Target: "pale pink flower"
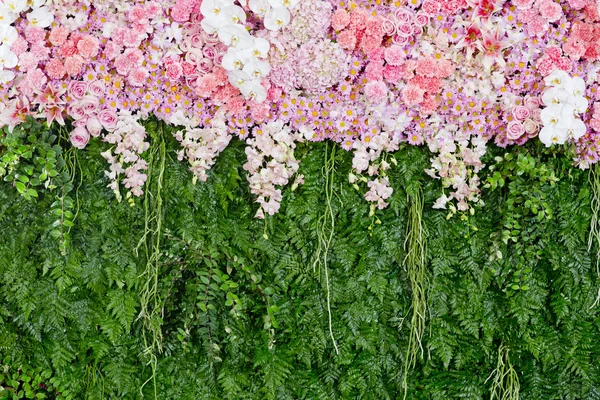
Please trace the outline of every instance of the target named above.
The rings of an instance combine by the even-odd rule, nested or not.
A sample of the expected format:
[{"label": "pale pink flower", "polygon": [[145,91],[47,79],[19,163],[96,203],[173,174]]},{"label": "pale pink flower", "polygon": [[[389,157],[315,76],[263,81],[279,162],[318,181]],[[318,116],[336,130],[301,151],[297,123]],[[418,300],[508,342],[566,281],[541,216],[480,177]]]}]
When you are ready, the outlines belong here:
[{"label": "pale pink flower", "polygon": [[90,139],[90,135],[86,128],[82,126],[78,126],[70,134],[70,140],[73,146],[79,149],[85,148]]}]

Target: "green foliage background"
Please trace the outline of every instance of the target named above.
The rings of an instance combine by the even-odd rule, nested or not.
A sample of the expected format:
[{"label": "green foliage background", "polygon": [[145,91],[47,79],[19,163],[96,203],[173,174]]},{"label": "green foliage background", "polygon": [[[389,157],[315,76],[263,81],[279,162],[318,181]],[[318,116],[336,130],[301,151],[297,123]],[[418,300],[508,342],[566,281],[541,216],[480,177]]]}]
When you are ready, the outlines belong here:
[{"label": "green foliage background", "polygon": [[[24,398],[123,399],[155,398],[168,399],[395,399],[404,396],[403,381],[411,318],[411,288],[404,261],[408,211],[406,195],[422,191],[425,201],[423,219],[427,234],[427,311],[422,359],[408,373],[407,399],[490,399],[501,345],[506,347],[518,377],[521,399],[600,399],[600,306],[593,307],[600,286],[596,266],[595,245],[588,253],[592,190],[588,172],[572,168],[568,155],[552,153],[534,144],[508,150],[515,155],[495,160],[506,151],[494,149],[486,162],[493,165],[483,199],[486,205],[471,214],[446,219],[446,212],[430,209],[441,187],[423,173],[430,160],[426,149],[407,147],[392,155],[398,162],[389,175],[395,191],[388,208],[369,218],[369,205],[346,180],[351,167],[351,153],[335,152],[333,211],[336,220],[327,265],[314,265],[326,206],[324,165],[332,144],[310,144],[295,151],[307,184],[285,192],[281,213],[264,221],[253,219],[256,208],[244,177],[244,143],[235,141],[220,157],[208,182],[193,184],[186,165],[176,159],[176,144],[169,134],[152,128],[154,163],[147,197],[134,206],[116,202],[104,176],[103,145],[93,144],[74,158],[71,149],[61,155],[76,166],[75,182],[82,182],[78,190],[70,187],[75,217],[66,252],[61,241],[52,236],[56,195],[40,191],[38,200],[27,200],[8,183],[0,184],[0,386],[21,388]],[[141,294],[155,267],[158,291],[142,309]],[[329,331],[324,269],[328,270],[333,334],[340,351],[336,355]],[[158,219],[162,222],[158,262],[151,262]],[[165,159],[160,208],[156,208],[160,164]],[[137,318],[143,309],[150,310],[148,318]],[[162,337],[152,335],[152,327],[159,327]],[[165,142],[166,158],[157,150]]]}]

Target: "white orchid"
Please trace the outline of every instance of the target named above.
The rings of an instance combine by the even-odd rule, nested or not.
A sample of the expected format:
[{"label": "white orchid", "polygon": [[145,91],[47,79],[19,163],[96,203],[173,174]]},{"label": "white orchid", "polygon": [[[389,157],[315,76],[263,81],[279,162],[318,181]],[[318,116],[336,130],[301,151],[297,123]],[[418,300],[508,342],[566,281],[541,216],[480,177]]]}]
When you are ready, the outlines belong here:
[{"label": "white orchid", "polygon": [[203,0],[200,6],[200,11],[205,18],[221,18],[223,10],[229,7],[234,6],[234,0]]},{"label": "white orchid", "polygon": [[39,28],[44,28],[49,27],[52,23],[54,19],[54,15],[51,13],[47,7],[44,6],[39,8],[34,9],[27,14],[27,19],[30,23],[32,25]]},{"label": "white orchid", "polygon": [[299,2],[299,0],[268,0],[268,3],[274,8],[285,8],[283,7],[290,9],[294,8]]},{"label": "white orchid", "polygon": [[22,12],[26,10],[28,8],[27,1],[28,0],[5,0],[3,5],[2,6],[3,9],[10,13],[17,14],[17,15]]},{"label": "white orchid", "polygon": [[13,26],[2,24],[0,24],[0,44],[5,44],[9,46],[10,46],[15,42],[18,37],[18,35],[17,31]]},{"label": "white orchid", "polygon": [[574,117],[574,107],[567,104],[554,104],[548,107],[547,107],[541,111],[540,116],[544,126],[553,126],[557,125],[560,121],[567,120],[572,120]]},{"label": "white orchid", "polygon": [[0,84],[5,84],[11,81],[15,78],[15,74],[13,71],[5,70],[0,70]]},{"label": "white orchid", "polygon": [[11,12],[4,6],[5,7],[0,7],[0,24],[10,24],[14,22],[19,16],[18,14]]},{"label": "white orchid", "polygon": [[276,31],[282,28],[287,25],[290,21],[291,17],[289,10],[286,8],[272,8],[266,12],[264,20],[264,24],[265,28],[272,31]]},{"label": "white orchid", "polygon": [[544,79],[546,85],[549,86],[564,88],[571,86],[572,78],[564,71],[556,68],[553,72]]},{"label": "white orchid", "polygon": [[234,71],[230,71],[228,75],[229,81],[233,86],[239,89],[244,85],[244,83],[252,79],[250,75],[245,72],[241,70],[232,70]]},{"label": "white orchid", "polygon": [[266,40],[262,38],[254,38],[253,41],[252,46],[247,47],[240,50],[241,56],[248,58],[252,57],[263,58],[267,58],[270,47],[270,43]]},{"label": "white orchid", "polygon": [[270,6],[268,0],[249,0],[248,5],[251,10],[256,14],[261,17],[264,17],[271,7]]},{"label": "white orchid", "polygon": [[252,38],[244,26],[239,24],[231,24],[223,27],[218,30],[218,36],[221,42],[229,46],[234,47],[241,49],[246,48],[252,46],[253,39]]},{"label": "white orchid", "polygon": [[546,145],[547,148],[554,144],[564,144],[568,137],[565,132],[560,132],[562,131],[557,130],[552,126],[546,126],[541,129],[539,135],[540,141]]},{"label": "white orchid", "polygon": [[267,95],[266,89],[261,85],[259,79],[251,80],[246,81],[241,85],[240,90],[243,95],[248,99],[253,100],[258,103],[262,103],[266,99]]},{"label": "white orchid", "polygon": [[579,119],[574,118],[570,120],[562,120],[556,125],[555,129],[561,136],[565,136],[569,139],[578,139],[585,135],[586,131],[586,127],[583,121]]},{"label": "white orchid", "polygon": [[266,76],[270,71],[270,66],[267,62],[256,59],[250,61],[244,65],[243,70],[245,72],[253,78],[255,79],[259,79]]},{"label": "white orchid", "polygon": [[566,102],[569,97],[569,92],[559,87],[550,87],[543,93],[542,98],[542,103],[547,106],[555,105],[564,102]]},{"label": "white orchid", "polygon": [[6,68],[8,69],[13,68],[17,65],[18,61],[16,54],[11,51],[9,46],[3,43],[0,47],[0,70]]},{"label": "white orchid", "polygon": [[228,71],[239,70],[243,69],[244,63],[240,56],[239,51],[232,47],[230,47],[224,55],[222,61],[222,67]]}]

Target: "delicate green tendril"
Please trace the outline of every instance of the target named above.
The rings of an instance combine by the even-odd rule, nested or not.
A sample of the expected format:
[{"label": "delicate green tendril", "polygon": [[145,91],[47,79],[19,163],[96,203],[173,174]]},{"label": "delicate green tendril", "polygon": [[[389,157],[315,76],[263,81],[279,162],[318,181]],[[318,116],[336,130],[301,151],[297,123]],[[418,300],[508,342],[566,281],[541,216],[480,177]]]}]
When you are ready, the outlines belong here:
[{"label": "delicate green tendril", "polygon": [[486,381],[494,377],[492,384],[490,400],[518,400],[520,385],[517,373],[510,362],[509,354],[509,350],[505,345],[501,344],[498,350],[498,360],[496,368],[490,375]]}]

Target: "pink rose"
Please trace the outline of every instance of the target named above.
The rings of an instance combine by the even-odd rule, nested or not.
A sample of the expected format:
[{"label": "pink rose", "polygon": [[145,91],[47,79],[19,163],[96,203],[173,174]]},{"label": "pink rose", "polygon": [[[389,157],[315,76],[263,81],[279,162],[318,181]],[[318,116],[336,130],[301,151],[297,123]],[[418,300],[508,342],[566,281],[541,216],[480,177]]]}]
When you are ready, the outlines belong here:
[{"label": "pink rose", "polygon": [[73,121],[73,126],[76,127],[85,127],[87,123],[88,117],[83,117],[83,118],[76,120]]},{"label": "pink rose", "polygon": [[79,149],[85,148],[90,139],[90,135],[88,131],[87,131],[85,127],[80,126],[76,128],[71,132],[70,136],[70,140],[73,146]]},{"label": "pink rose", "polygon": [[93,116],[92,116],[88,118],[86,125],[87,130],[90,134],[90,135],[94,137],[98,137],[100,134],[103,128],[102,124],[100,122],[97,117]]},{"label": "pink rose", "polygon": [[102,97],[105,91],[105,85],[103,81],[101,80],[95,80],[89,84],[88,91],[95,96],[100,97]]},{"label": "pink rose", "polygon": [[532,111],[540,107],[540,101],[539,97],[535,96],[526,96],[523,101],[524,102],[524,106],[528,108],[531,112]]},{"label": "pink rose", "polygon": [[215,58],[216,54],[214,47],[208,46],[207,46],[202,49],[203,56],[210,59],[212,59],[211,60]]},{"label": "pink rose", "polygon": [[402,24],[397,25],[397,35],[409,38],[413,33],[413,25],[406,23]]},{"label": "pink rose", "polygon": [[86,95],[81,101],[81,106],[83,110],[86,115],[89,115],[96,112],[99,106],[99,100],[96,96]]},{"label": "pink rose", "polygon": [[75,103],[71,103],[67,108],[67,114],[73,118],[74,120],[78,120],[86,117],[86,115],[84,111],[79,105]]},{"label": "pink rose", "polygon": [[429,17],[426,13],[420,12],[419,11],[416,15],[415,20],[415,24],[418,26],[422,27],[426,25],[429,21]]},{"label": "pink rose", "polygon": [[204,39],[202,34],[198,33],[195,34],[194,34],[190,37],[190,41],[193,47],[200,48],[204,45]]},{"label": "pink rose", "polygon": [[213,63],[210,59],[206,58],[201,60],[197,64],[197,71],[203,75],[208,73],[212,70],[213,64]]},{"label": "pink rose", "polygon": [[541,108],[534,109],[536,110],[531,111],[531,119],[538,123],[541,123]]},{"label": "pink rose", "polygon": [[68,87],[68,92],[74,99],[81,100],[85,95],[88,89],[88,83],[83,81],[71,81]]},{"label": "pink rose", "polygon": [[516,106],[512,108],[512,113],[514,117],[515,117],[517,121],[523,121],[531,116],[530,111],[526,106]]},{"label": "pink rose", "polygon": [[525,131],[530,138],[535,136],[537,134],[539,126],[535,121],[529,118],[523,122],[523,126]]},{"label": "pink rose", "polygon": [[381,27],[383,32],[385,36],[393,36],[396,32],[396,26],[394,22],[389,19],[385,18],[382,18],[381,23]]},{"label": "pink rose", "polygon": [[104,109],[98,114],[98,118],[103,127],[108,131],[111,132],[116,128],[118,119],[118,115],[113,111],[109,109]]},{"label": "pink rose", "polygon": [[394,44],[403,45],[407,44],[409,41],[408,37],[397,35],[399,34],[397,34],[392,37],[392,41]]},{"label": "pink rose", "polygon": [[409,10],[404,8],[398,8],[394,13],[394,15],[399,24],[408,24],[413,21],[413,15],[412,11]]},{"label": "pink rose", "polygon": [[520,122],[516,121],[510,121],[507,127],[507,137],[512,140],[516,140],[522,136],[525,132],[525,130],[523,126]]}]

